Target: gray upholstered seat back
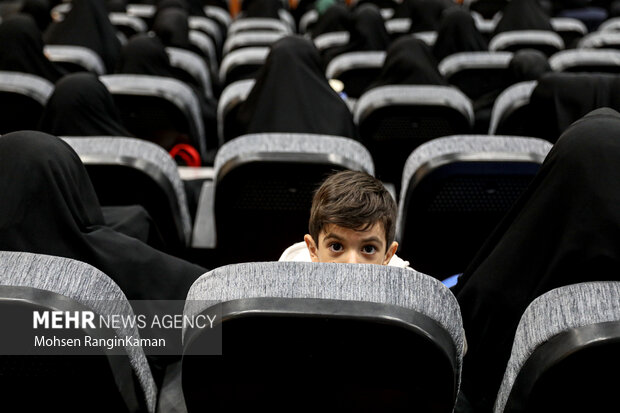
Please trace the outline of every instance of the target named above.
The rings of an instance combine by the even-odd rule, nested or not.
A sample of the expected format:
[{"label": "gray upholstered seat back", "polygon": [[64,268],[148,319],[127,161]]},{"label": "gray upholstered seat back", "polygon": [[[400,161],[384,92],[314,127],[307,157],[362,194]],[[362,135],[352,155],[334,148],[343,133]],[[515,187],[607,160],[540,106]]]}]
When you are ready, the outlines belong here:
[{"label": "gray upholstered seat back", "polygon": [[515,335],[511,354],[495,404],[495,412],[499,413],[503,411],[517,376],[529,357],[537,348],[564,331],[589,325],[614,321],[620,321],[620,282],[588,282],[561,287],[548,292],[534,300],[528,307],[522,316]]},{"label": "gray upholstered seat back", "polygon": [[75,137],[63,139],[78,153],[84,163],[115,164],[135,165],[152,176],[167,180],[173,189],[174,201],[177,205],[180,216],[180,221],[186,244],[189,243],[192,229],[192,224],[187,202],[186,193],[175,162],[166,151],[159,146],[150,142],[134,138],[116,137]]},{"label": "gray upholstered seat back", "polygon": [[437,280],[424,274],[407,269],[380,265],[286,262],[268,262],[230,265],[213,270],[203,275],[195,281],[188,294],[184,315],[195,315],[204,310],[205,302],[224,302],[238,299],[268,297],[291,298],[307,298],[356,301],[388,304],[419,312],[435,321],[445,329],[453,339],[457,353],[459,377],[463,351],[464,339],[460,309],[454,296],[447,287]]},{"label": "gray upholstered seat back", "polygon": [[[48,291],[68,297],[90,308],[95,312],[103,316],[119,314],[126,316],[133,316],[133,311],[125,296],[118,286],[105,274],[88,264],[75,260],[59,257],[21,252],[0,252],[0,285],[29,287]],[[138,346],[125,346],[132,367],[138,379],[144,393],[149,412],[155,412],[157,392],[143,349]],[[117,337],[140,337],[137,329],[122,326],[114,329]]]}]

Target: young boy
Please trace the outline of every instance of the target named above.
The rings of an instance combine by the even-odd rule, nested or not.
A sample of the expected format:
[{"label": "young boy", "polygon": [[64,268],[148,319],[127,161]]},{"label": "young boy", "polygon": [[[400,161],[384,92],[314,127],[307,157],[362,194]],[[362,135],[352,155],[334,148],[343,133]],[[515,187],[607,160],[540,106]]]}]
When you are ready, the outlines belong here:
[{"label": "young boy", "polygon": [[297,243],[285,250],[279,261],[300,261],[381,264],[408,268],[409,263],[394,255],[399,245],[394,241],[397,211],[396,203],[390,194],[379,180],[363,172],[351,171],[342,171],[328,177],[314,195],[309,224],[309,233],[304,236],[304,242]]}]

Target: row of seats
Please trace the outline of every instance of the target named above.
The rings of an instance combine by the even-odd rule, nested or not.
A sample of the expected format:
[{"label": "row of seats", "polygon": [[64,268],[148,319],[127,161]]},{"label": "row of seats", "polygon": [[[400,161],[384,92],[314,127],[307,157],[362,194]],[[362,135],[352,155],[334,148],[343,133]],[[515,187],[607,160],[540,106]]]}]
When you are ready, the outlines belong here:
[{"label": "row of seats", "polygon": [[[191,319],[215,315],[214,328],[183,327],[182,357],[176,386],[157,388],[147,362],[152,350],[146,345],[120,345],[87,349],[84,356],[68,356],[79,349],[48,349],[50,354],[40,357],[22,356],[33,351],[43,354],[47,350],[33,347],[33,335],[52,333],[58,339],[145,337],[135,325],[90,328],[86,325],[53,329],[12,328],[1,344],[4,356],[0,358],[0,379],[5,390],[4,406],[18,406],[25,411],[56,409],[69,412],[83,411],[84,407],[96,412],[146,412],[165,411],[167,398],[173,397],[177,410],[184,400],[188,412],[262,408],[279,411],[298,405],[300,412],[329,407],[359,411],[417,409],[427,412],[453,412],[459,389],[465,344],[459,305],[451,292],[442,283],[421,273],[387,266],[299,263],[252,263],[220,267],[200,277],[189,291],[183,315]],[[610,410],[616,405],[611,379],[618,367],[617,353],[620,336],[620,282],[593,282],[564,286],[540,296],[525,310],[515,336],[513,349],[495,405],[495,412],[542,412],[559,407]],[[0,252],[0,306],[11,318],[1,318],[3,332],[20,321],[31,327],[33,311],[91,311],[95,317],[115,315],[129,317],[137,314],[118,287],[109,277],[88,264],[70,259],[19,252]],[[71,389],[71,397],[59,397]]]},{"label": "row of seats", "polygon": [[[239,137],[227,143],[218,152],[212,177],[203,181],[194,219],[177,166],[165,151],[152,143],[130,138],[108,137],[74,137],[65,139],[79,155],[86,167],[102,206],[141,205],[148,211],[162,234],[167,250],[179,253],[193,248],[198,253],[213,249],[214,257],[207,267],[237,262],[277,260],[285,248],[301,240],[306,231],[313,192],[333,170],[359,170],[375,175],[375,165],[370,152],[358,142],[342,137],[296,134],[258,134]],[[401,245],[399,255],[408,260],[414,268],[440,279],[462,272],[484,240],[530,182],[552,145],[541,139],[507,136],[461,135],[438,138],[423,144],[409,155],[401,170],[402,178],[399,192],[394,188],[393,195],[399,202],[397,237]]]}]

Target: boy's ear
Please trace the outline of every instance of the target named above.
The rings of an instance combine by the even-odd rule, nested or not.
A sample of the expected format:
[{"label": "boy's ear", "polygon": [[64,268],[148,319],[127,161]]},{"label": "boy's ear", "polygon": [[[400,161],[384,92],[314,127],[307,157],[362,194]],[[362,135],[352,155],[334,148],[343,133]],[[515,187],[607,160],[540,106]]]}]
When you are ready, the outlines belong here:
[{"label": "boy's ear", "polygon": [[385,257],[383,263],[383,265],[387,265],[396,252],[398,248],[398,243],[394,240],[391,245],[387,248]]},{"label": "boy's ear", "polygon": [[304,240],[309,251],[311,260],[313,262],[319,262],[318,252],[318,248],[313,238],[309,233],[304,236]]}]

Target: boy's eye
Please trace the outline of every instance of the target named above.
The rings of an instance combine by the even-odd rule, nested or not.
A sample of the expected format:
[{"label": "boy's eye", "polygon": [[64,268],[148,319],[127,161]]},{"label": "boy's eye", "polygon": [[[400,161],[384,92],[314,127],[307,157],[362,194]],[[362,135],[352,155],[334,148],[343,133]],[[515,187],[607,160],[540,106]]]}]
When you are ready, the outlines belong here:
[{"label": "boy's eye", "polygon": [[365,254],[374,254],[376,251],[377,250],[375,246],[369,245],[367,245],[363,247],[362,250]]},{"label": "boy's eye", "polygon": [[329,245],[329,249],[334,252],[338,252],[342,251],[343,247],[342,244],[338,243],[333,243]]}]

